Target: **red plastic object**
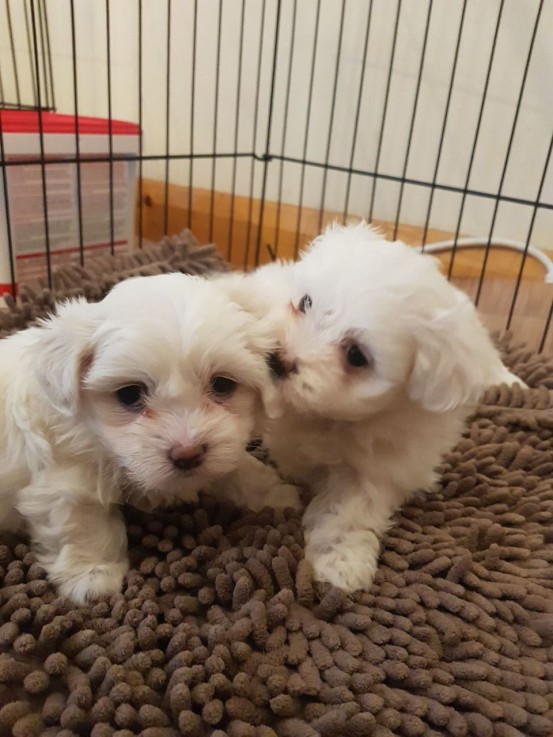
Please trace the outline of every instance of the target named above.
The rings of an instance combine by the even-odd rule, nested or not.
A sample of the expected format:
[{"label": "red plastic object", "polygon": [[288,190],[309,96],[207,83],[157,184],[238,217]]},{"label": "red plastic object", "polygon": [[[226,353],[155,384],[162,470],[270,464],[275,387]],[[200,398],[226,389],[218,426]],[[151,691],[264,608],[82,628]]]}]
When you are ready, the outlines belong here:
[{"label": "red plastic object", "polygon": [[[44,134],[75,134],[78,120],[78,130],[80,135],[109,135],[110,129],[110,123],[109,119],[69,115],[47,112],[43,112],[41,117],[37,111],[0,110],[0,128],[3,133],[38,133],[40,129],[40,116],[42,120],[42,129]],[[111,119],[111,135],[139,135],[140,129],[137,124]]]}]

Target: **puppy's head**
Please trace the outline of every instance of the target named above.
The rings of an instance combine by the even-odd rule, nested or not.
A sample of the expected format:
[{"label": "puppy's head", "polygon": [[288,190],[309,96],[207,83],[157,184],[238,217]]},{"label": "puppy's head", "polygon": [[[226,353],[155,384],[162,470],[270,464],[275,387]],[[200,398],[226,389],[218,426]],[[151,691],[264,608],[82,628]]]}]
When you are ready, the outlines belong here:
[{"label": "puppy's head", "polygon": [[134,278],[118,284],[103,301],[94,305],[81,301],[65,303],[53,319],[45,323],[42,341],[42,361],[38,374],[53,406],[78,426],[86,427],[129,478],[145,491],[163,491],[173,494],[196,490],[211,479],[233,470],[251,435],[259,403],[275,392],[264,360],[268,347],[253,318],[229,299],[217,286],[201,279],[177,274]]},{"label": "puppy's head", "polygon": [[499,358],[467,297],[449,284],[439,271],[437,261],[398,242],[386,242],[366,224],[350,227],[332,227],[316,240],[293,270],[290,286],[288,313],[282,329],[281,348],[271,361],[283,399],[298,411],[340,420],[355,421],[385,409],[396,400],[407,397],[431,411],[441,412],[476,400],[498,368]]}]

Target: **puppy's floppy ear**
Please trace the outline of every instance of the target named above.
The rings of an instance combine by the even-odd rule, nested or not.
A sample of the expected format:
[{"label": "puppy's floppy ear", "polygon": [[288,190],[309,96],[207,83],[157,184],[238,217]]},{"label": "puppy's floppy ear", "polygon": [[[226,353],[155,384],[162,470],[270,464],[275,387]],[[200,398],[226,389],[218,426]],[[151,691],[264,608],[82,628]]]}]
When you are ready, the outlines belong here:
[{"label": "puppy's floppy ear", "polygon": [[264,426],[267,418],[274,419],[282,414],[280,397],[274,380],[270,373],[268,363],[269,356],[277,348],[283,322],[283,315],[287,316],[291,285],[292,263],[277,261],[260,267],[248,275],[234,272],[212,279],[216,284],[248,318],[247,339],[249,350],[261,359],[262,363],[256,387],[259,392],[260,401],[256,415],[256,425]]},{"label": "puppy's floppy ear", "polygon": [[281,399],[274,380],[270,375],[268,367],[267,368],[267,380],[261,388],[260,397],[262,405],[262,419],[259,420],[264,423],[268,419],[276,419],[282,416],[283,410]]},{"label": "puppy's floppy ear", "polygon": [[248,332],[248,348],[258,359],[258,368],[256,386],[259,396],[259,401],[256,413],[256,426],[264,426],[267,419],[275,419],[281,415],[282,411],[279,392],[269,367],[269,360],[271,353],[275,351],[276,344],[273,334],[271,321],[252,318],[250,324],[250,328]]},{"label": "puppy's floppy ear", "polygon": [[37,346],[37,376],[42,389],[53,406],[62,414],[71,415],[76,411],[81,380],[92,358],[93,352],[92,338],[99,323],[99,304],[88,303],[82,298],[61,303],[58,307],[55,314],[41,322],[40,334]]},{"label": "puppy's floppy ear", "polygon": [[496,382],[506,371],[486,330],[481,323],[473,305],[463,293],[457,292],[455,305],[434,315],[432,319],[411,325],[416,344],[414,364],[408,382],[408,396],[429,411],[443,412],[477,401],[487,386]]}]

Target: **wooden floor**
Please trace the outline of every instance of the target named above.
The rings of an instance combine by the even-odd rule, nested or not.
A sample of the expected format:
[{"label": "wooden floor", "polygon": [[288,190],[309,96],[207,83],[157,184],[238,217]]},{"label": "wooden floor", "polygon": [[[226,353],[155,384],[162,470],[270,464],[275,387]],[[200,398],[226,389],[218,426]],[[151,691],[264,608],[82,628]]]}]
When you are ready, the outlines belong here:
[{"label": "wooden floor", "polygon": [[[319,232],[321,222],[319,211],[292,205],[266,202],[262,214],[260,201],[224,193],[198,189],[192,191],[191,218],[188,211],[189,193],[186,187],[170,184],[167,208],[164,199],[164,182],[144,179],[142,189],[142,203],[137,203],[136,216],[138,233],[140,212],[143,238],[154,241],[163,237],[166,225],[169,235],[189,226],[201,242],[214,242],[233,266],[240,269],[253,267],[257,260],[261,263],[270,261],[272,252],[282,258],[291,258]],[[553,323],[544,339],[544,331],[553,303],[553,284],[544,283],[545,268],[530,256],[525,262],[510,328],[517,339],[523,340],[533,349],[538,349],[542,343],[546,352],[553,353]],[[478,309],[484,322],[490,330],[504,331],[515,293],[522,255],[511,250],[495,248],[490,251],[478,302]],[[485,249],[459,249],[454,256],[451,280],[474,299],[478,291]],[[421,244],[422,228],[401,224],[395,237],[416,246]],[[427,243],[452,239],[452,233],[432,229],[427,235]],[[449,270],[451,255],[450,251],[439,254],[445,273]],[[375,220],[386,236],[392,237],[393,226]],[[321,220],[323,225],[339,217],[336,213],[326,212]]]},{"label": "wooden floor", "polygon": [[[553,285],[537,280],[523,280],[520,284],[510,328],[516,338],[537,350],[543,344],[543,349],[546,353],[553,354],[553,325],[552,323],[544,340],[544,334],[553,299]],[[511,307],[516,286],[516,279],[490,275],[485,278],[478,304],[478,310],[484,323],[490,330],[503,332],[507,326],[507,320]],[[451,280],[471,296],[476,294],[479,280],[469,276],[455,276]]]}]

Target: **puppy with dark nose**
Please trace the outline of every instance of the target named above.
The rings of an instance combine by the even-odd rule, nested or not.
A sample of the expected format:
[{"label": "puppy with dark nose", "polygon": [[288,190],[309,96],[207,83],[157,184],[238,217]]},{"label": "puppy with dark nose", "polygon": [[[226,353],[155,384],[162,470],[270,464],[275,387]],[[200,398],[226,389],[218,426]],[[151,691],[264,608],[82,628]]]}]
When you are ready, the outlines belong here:
[{"label": "puppy with dark nose", "polygon": [[312,562],[317,578],[350,591],[369,587],[375,574],[382,536],[391,524],[392,515],[416,489],[430,489],[436,483],[435,468],[461,435],[466,417],[485,388],[493,383],[521,381],[507,371],[468,298],[445,279],[436,260],[398,242],[387,242],[371,227],[363,223],[350,227],[333,226],[311,244],[297,264],[271,264],[246,277],[235,295],[258,319],[269,322],[278,348],[268,359],[281,403],[280,416],[268,423],[265,439],[270,453],[286,477],[310,487],[314,494],[303,518],[306,541],[306,557]]},{"label": "puppy with dark nose", "polygon": [[245,451],[260,416],[268,412],[276,390],[265,360],[273,341],[257,321],[210,281],[180,274],[132,278],[119,284],[98,304],[75,299],[58,306],[57,313],[42,324],[4,339],[0,353],[0,524],[11,529],[23,521],[37,547],[38,559],[62,594],[79,603],[119,591],[127,568],[127,540],[120,504],[125,501],[150,509],[181,501],[193,501],[202,488],[251,508],[299,506],[296,488],[282,482],[273,470]]}]

